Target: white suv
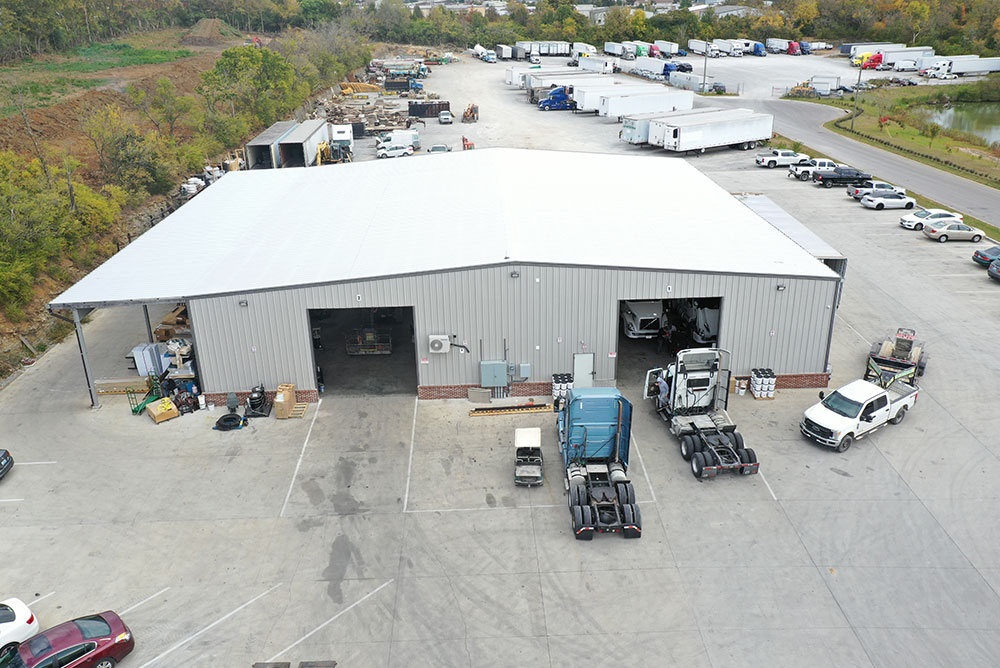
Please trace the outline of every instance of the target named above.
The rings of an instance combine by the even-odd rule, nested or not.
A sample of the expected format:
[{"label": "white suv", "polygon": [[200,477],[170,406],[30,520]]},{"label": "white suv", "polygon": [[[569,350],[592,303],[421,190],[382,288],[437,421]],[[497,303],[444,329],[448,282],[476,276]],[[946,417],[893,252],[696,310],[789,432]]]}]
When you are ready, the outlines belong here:
[{"label": "white suv", "polygon": [[414,149],[412,145],[390,145],[378,149],[376,155],[379,159],[392,157],[393,158],[413,155]]}]

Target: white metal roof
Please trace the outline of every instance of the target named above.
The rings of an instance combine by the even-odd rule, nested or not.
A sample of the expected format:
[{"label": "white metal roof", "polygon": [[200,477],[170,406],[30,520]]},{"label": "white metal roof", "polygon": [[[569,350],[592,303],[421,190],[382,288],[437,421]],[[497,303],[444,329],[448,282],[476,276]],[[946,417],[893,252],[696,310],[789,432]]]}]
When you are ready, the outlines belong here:
[{"label": "white metal roof", "polygon": [[828,259],[845,259],[844,255],[837,250],[768,197],[763,195],[746,194],[738,196],[747,206],[816,258],[823,260]]},{"label": "white metal roof", "polygon": [[182,300],[186,298],[517,262],[530,263],[837,278],[836,274],[684,160],[659,155],[652,157],[497,148],[318,167],[230,172],[50,302],[53,308]]}]

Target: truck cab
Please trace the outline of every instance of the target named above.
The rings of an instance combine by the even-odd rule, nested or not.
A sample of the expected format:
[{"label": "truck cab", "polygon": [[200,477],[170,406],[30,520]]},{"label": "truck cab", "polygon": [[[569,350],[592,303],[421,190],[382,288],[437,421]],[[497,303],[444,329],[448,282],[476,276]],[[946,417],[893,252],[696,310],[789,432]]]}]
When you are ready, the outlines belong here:
[{"label": "truck cab", "polygon": [[616,388],[595,388],[573,389],[555,402],[556,422],[559,446],[566,477],[565,484],[568,492],[572,531],[576,540],[592,540],[594,533],[621,533],[626,538],[639,538],[641,534],[641,516],[633,485],[627,476],[631,430],[632,405]]},{"label": "truck cab", "polygon": [[538,109],[546,111],[551,110],[570,110],[576,107],[575,101],[571,99],[565,86],[559,86],[551,90],[546,97],[539,101],[537,105]]},{"label": "truck cab", "polygon": [[637,339],[641,338],[650,339],[655,338],[666,323],[662,300],[644,301],[626,301],[621,302],[620,311],[623,324],[623,332],[628,338]]}]

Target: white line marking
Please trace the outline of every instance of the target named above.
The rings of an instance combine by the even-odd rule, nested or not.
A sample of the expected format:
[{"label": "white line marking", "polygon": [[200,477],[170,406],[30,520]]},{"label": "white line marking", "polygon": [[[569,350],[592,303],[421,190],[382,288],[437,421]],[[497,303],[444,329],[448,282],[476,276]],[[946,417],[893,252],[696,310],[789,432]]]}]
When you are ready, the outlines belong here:
[{"label": "white line marking", "polygon": [[838,313],[836,318],[841,321],[845,325],[853,332],[863,341],[869,340],[865,337],[856,329],[845,319]]},{"label": "white line marking", "polygon": [[296,641],[267,660],[268,663],[273,662],[279,657],[304,641],[334,621],[338,618],[369,598],[393,582],[395,579],[390,579],[366,595],[332,617]]},{"label": "white line marking", "polygon": [[560,507],[565,504],[550,504],[546,505],[512,506],[493,506],[470,508],[449,508],[427,509],[411,509],[403,511],[406,513],[429,513],[452,512],[471,512],[501,510],[513,510],[539,508],[545,508]]},{"label": "white line marking", "polygon": [[175,644],[163,652],[141,666],[139,668],[146,668],[179,648],[195,639],[239,612],[253,603],[280,587],[282,583],[279,583],[268,590],[256,596],[252,599],[189,637]]},{"label": "white line marking", "polygon": [[53,591],[30,602],[32,605],[53,595],[57,592]]},{"label": "white line marking", "polygon": [[953,294],[985,294],[987,293],[996,294],[996,290],[971,290],[969,291],[952,291]]},{"label": "white line marking", "polygon": [[47,465],[56,464],[56,461],[39,461],[35,462],[15,462],[13,466],[21,466],[42,465]]},{"label": "white line marking", "polygon": [[300,469],[309,440],[322,403],[322,397],[319,400],[302,447],[287,493],[279,515],[282,518],[285,511],[291,495],[297,475]]},{"label": "white line marking", "polygon": [[762,472],[758,470],[758,474],[763,481],[774,501],[777,501],[776,495],[764,476]]},{"label": "white line marking", "polygon": [[25,500],[22,498],[17,498],[15,499],[0,499],[0,503],[7,503],[22,502]]},{"label": "white line marking", "polygon": [[409,494],[415,438],[415,432],[419,397],[415,397],[414,402],[414,409],[411,430],[411,438],[407,471],[406,486],[405,484],[403,513],[407,512],[408,504],[408,496]]},{"label": "white line marking", "polygon": [[130,607],[122,611],[118,614],[125,614],[130,612],[134,610],[147,602],[169,590],[171,587],[167,587],[152,595]]},{"label": "white line marking", "polygon": [[634,434],[630,434],[632,443],[637,455],[638,455],[641,467],[648,486],[652,501],[655,503],[656,499],[654,491],[640,451],[636,440]]}]

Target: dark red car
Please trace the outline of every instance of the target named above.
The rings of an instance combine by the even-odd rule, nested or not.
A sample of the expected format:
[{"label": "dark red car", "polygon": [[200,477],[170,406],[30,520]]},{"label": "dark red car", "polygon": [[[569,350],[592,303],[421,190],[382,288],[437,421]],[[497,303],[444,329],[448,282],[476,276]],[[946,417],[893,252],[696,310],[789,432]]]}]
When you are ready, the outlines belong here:
[{"label": "dark red car", "polygon": [[115,612],[107,611],[60,624],[37,635],[20,644],[14,651],[0,658],[0,668],[112,668],[134,649],[134,640],[129,629]]}]

